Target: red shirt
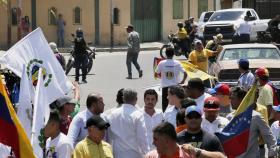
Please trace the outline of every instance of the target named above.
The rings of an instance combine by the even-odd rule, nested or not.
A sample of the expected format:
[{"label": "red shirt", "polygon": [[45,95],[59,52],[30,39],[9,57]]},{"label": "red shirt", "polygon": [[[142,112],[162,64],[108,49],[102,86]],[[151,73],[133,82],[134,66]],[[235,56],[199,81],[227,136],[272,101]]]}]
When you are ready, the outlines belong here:
[{"label": "red shirt", "polygon": [[60,123],[60,130],[63,134],[67,135],[70,124],[72,120],[72,119],[69,115],[67,119],[62,119],[62,121]]}]

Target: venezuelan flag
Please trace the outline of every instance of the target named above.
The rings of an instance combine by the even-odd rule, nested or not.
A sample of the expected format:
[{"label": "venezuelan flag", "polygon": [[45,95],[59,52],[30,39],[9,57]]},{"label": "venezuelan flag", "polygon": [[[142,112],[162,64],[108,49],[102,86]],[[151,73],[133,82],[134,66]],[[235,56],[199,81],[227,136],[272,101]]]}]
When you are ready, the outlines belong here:
[{"label": "venezuelan flag", "polygon": [[[246,152],[248,144],[249,138],[251,121],[252,117],[253,108],[252,104],[254,104],[256,89],[257,89],[256,84],[255,82],[254,84],[250,90],[249,90],[236,111],[233,118],[230,122],[223,130],[221,133],[216,133],[216,134],[222,143],[224,150],[225,153],[228,158],[235,158],[240,155]],[[233,149],[234,146],[234,151]]]},{"label": "venezuelan flag", "polygon": [[22,126],[21,125],[19,120],[13,108],[6,91],[2,82],[2,78],[0,74],[0,143],[1,143],[5,145],[10,146],[15,154],[16,158],[35,158],[30,142]]}]

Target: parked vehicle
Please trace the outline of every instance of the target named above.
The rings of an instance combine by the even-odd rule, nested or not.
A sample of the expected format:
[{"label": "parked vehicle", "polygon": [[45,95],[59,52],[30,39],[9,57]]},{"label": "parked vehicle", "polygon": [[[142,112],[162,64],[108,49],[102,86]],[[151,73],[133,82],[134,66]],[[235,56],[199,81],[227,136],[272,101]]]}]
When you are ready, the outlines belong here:
[{"label": "parked vehicle", "polygon": [[203,39],[203,29],[206,22],[208,22],[208,21],[213,13],[215,12],[213,11],[209,11],[207,12],[202,12],[199,19],[198,24],[198,36]]},{"label": "parked vehicle", "polygon": [[229,9],[219,10],[213,13],[210,18],[208,22],[207,21],[203,27],[203,36],[205,40],[213,39],[212,38],[213,36],[219,33],[223,34],[224,38],[224,41],[228,41],[231,42],[236,30],[239,26],[242,21],[244,21],[244,17],[249,14],[249,24],[251,24],[252,28],[251,34],[250,37],[250,41],[257,41],[257,32],[264,31],[267,29],[269,19],[260,20],[259,16],[258,15],[255,11],[254,9],[246,8],[237,8],[233,9]]},{"label": "parked vehicle", "polygon": [[237,62],[239,59],[244,58],[248,59],[250,63],[250,70],[254,73],[257,68],[264,66],[269,70],[269,77],[273,84],[280,87],[280,51],[275,45],[271,44],[262,44],[256,43],[254,44],[237,44],[227,45],[223,46],[223,50],[219,54],[217,57],[217,61],[210,66],[209,70],[209,74],[213,75],[213,76],[217,77],[219,82],[226,83],[232,86],[237,86],[237,81],[240,75]]}]

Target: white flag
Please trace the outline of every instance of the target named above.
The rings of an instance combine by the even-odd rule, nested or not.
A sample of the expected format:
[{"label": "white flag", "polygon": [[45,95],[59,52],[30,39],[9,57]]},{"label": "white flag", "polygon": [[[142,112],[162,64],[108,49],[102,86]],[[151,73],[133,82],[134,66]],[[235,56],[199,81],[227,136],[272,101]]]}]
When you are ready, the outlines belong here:
[{"label": "white flag", "polygon": [[32,97],[34,93],[34,88],[31,83],[31,82],[28,78],[26,71],[26,67],[27,66],[23,65],[23,71],[20,84],[19,103],[18,109],[17,112],[18,117],[29,139],[31,138],[32,116],[33,118],[32,107]]},{"label": "white flag", "polygon": [[6,64],[7,68],[14,72],[17,76],[21,77],[23,70],[24,63],[26,66],[28,77],[31,80],[34,87],[36,86],[38,77],[38,72],[39,68],[42,68],[43,78],[44,85],[47,90],[47,95],[45,96],[51,103],[57,98],[57,94],[63,93],[67,94],[71,89],[72,84],[68,81],[66,76],[60,64],[54,55],[45,38],[41,29],[38,28],[26,36],[22,39],[6,52],[0,60],[0,64]]},{"label": "white flag", "polygon": [[[44,85],[42,68],[40,68],[38,74],[38,81],[35,92],[34,105],[33,124],[32,128],[31,141],[32,146],[35,154],[37,158],[43,158],[43,151],[41,146],[40,148],[40,140],[39,138],[42,132],[41,132],[44,128],[46,123],[48,120],[50,112],[49,103],[45,96],[47,90]],[[62,95],[58,96],[59,97],[63,96]]]}]

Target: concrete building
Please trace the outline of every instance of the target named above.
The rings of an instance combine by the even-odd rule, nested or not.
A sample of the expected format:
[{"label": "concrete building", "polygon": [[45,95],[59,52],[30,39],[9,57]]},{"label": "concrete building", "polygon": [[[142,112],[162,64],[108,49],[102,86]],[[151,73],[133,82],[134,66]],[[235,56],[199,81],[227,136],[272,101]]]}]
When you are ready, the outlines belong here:
[{"label": "concrete building", "polygon": [[[167,40],[167,37],[170,32],[176,33],[177,29],[177,22],[184,20],[191,16],[198,19],[201,12],[206,11],[210,11],[223,8],[228,8],[232,6],[232,0],[79,0],[22,0],[22,16],[28,16],[30,20],[30,30],[37,27],[41,27],[48,41],[56,41],[57,36],[56,31],[55,18],[58,14],[62,14],[66,22],[65,31],[65,39],[66,45],[70,45],[71,35],[79,27],[83,29],[86,41],[90,41],[98,45],[122,45],[126,43],[127,34],[124,28],[127,24],[132,24],[135,26],[135,30],[139,32],[142,42],[158,41],[163,40]],[[11,32],[10,40],[14,44],[18,39],[18,33],[17,16],[18,12],[17,7],[17,0],[7,0],[10,5],[0,1],[0,38],[0,47],[4,47],[7,46],[8,38],[8,33]],[[8,22],[12,23],[10,32],[8,28]]]}]

